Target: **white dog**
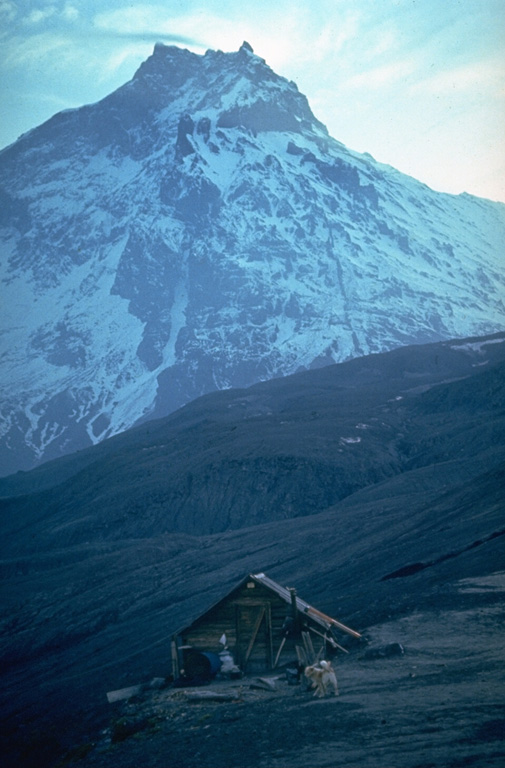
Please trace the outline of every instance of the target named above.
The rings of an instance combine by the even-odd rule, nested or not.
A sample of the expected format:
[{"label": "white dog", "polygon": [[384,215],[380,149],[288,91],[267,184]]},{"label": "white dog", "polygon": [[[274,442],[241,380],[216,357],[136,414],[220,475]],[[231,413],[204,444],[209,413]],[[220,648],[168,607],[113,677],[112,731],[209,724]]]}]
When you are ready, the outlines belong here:
[{"label": "white dog", "polygon": [[314,696],[323,697],[327,695],[331,688],[335,696],[339,695],[336,675],[332,666],[329,661],[322,660],[319,664],[316,664],[306,667],[304,674],[311,682],[313,687],[315,687]]}]

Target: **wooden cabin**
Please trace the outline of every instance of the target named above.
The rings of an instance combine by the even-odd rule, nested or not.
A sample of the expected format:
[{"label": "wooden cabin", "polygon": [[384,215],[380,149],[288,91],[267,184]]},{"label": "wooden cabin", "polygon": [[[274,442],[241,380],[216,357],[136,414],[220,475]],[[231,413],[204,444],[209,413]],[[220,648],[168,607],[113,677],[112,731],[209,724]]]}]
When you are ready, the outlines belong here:
[{"label": "wooden cabin", "polygon": [[211,607],[188,626],[181,629],[172,636],[172,665],[174,678],[178,678],[182,670],[189,666],[189,658],[204,654],[213,659],[224,648],[219,639],[225,634],[227,646],[236,664],[244,674],[264,673],[296,659],[303,638],[311,638],[314,648],[321,649],[325,656],[333,655],[340,646],[337,639],[340,632],[359,639],[359,633],[314,608],[297,596],[295,589],[283,587],[262,573],[248,575],[222,599]]}]

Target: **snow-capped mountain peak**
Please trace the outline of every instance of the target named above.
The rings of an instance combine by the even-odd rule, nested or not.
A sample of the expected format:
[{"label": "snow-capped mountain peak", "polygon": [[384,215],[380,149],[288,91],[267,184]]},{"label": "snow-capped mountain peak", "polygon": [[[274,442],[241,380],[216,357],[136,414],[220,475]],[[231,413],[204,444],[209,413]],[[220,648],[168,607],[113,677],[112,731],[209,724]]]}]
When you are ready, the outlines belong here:
[{"label": "snow-capped mountain peak", "polygon": [[166,413],[201,394],[217,388],[236,386],[404,344],[488,333],[505,328],[503,254],[505,206],[465,195],[447,196],[343,146],[329,135],[294,84],[275,74],[246,42],[237,52],[207,51],[203,56],[160,43],[127,84],[96,104],[60,113],[0,153],[1,275],[4,298],[2,348],[2,459],[4,474],[100,440],[146,418]]}]

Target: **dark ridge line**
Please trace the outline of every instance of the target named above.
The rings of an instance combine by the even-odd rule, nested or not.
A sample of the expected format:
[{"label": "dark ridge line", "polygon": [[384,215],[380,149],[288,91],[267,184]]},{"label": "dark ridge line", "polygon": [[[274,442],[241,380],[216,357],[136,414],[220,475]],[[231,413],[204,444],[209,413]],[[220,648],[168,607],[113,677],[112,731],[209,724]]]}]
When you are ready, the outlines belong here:
[{"label": "dark ridge line", "polygon": [[398,569],[382,577],[380,581],[384,581],[397,578],[402,578],[410,576],[430,567],[437,565],[447,560],[457,557],[466,552],[482,545],[492,540],[505,534],[505,528],[499,531],[494,532],[487,537],[483,539],[476,540],[461,550],[443,555],[436,559],[426,563],[420,562],[409,564]]}]

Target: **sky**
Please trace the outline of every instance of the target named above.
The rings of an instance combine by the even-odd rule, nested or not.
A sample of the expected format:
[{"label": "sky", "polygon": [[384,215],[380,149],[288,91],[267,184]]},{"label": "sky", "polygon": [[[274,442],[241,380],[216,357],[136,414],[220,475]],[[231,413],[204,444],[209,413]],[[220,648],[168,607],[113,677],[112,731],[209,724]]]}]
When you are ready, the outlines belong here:
[{"label": "sky", "polygon": [[505,0],[166,0],[162,2],[128,2],[117,0],[0,0],[0,147],[4,147],[57,112],[97,101],[129,80],[141,63],[151,54],[156,41],[178,45],[201,55],[209,48],[235,52],[245,39],[276,73],[296,82],[300,91],[307,96],[314,115],[326,125],[331,135],[353,150],[368,153],[440,191],[471,194],[505,202]]}]

